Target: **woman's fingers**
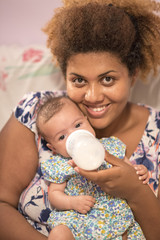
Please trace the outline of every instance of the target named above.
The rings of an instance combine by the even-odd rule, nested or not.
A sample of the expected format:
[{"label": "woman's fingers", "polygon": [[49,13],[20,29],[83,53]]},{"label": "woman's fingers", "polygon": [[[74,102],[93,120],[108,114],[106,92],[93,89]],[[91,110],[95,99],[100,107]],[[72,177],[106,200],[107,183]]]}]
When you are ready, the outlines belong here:
[{"label": "woman's fingers", "polygon": [[109,168],[104,170],[96,171],[98,170],[91,171],[87,171],[82,169],[78,167],[75,167],[75,171],[76,171],[81,175],[92,181],[96,182],[96,183],[109,181],[114,178],[112,177],[117,174],[118,174],[118,171],[116,171],[120,168],[118,166],[124,161],[122,160],[117,158],[107,152],[105,154],[105,160],[113,166],[113,168]]},{"label": "woman's fingers", "polygon": [[139,181],[138,176],[134,168],[123,160],[115,157],[107,152],[106,151],[105,159],[108,163],[112,165],[112,167],[104,170],[100,170],[88,171],[75,167],[75,169],[79,174],[92,181],[99,185],[103,191],[116,197],[121,197],[125,199],[130,199],[132,196],[134,190],[135,192],[141,181]]},{"label": "woman's fingers", "polygon": [[89,180],[93,181],[94,182],[98,182],[107,181],[109,177],[110,180],[110,176],[113,174],[110,172],[110,169],[103,170],[97,171],[96,170],[92,171],[87,171],[76,167],[75,170],[76,171],[81,175],[85,177]]},{"label": "woman's fingers", "polygon": [[125,162],[123,160],[116,157],[110,154],[109,152],[105,151],[105,161],[109,163],[113,166],[118,166],[122,164],[122,162]]}]

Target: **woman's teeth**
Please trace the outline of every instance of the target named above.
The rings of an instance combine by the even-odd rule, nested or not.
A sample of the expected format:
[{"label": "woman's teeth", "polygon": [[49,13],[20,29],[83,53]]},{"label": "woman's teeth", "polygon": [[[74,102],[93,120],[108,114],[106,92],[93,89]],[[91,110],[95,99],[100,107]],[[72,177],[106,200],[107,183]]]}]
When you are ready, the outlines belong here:
[{"label": "woman's teeth", "polygon": [[106,107],[104,105],[103,107],[95,108],[90,108],[92,111],[97,112],[103,111]]}]

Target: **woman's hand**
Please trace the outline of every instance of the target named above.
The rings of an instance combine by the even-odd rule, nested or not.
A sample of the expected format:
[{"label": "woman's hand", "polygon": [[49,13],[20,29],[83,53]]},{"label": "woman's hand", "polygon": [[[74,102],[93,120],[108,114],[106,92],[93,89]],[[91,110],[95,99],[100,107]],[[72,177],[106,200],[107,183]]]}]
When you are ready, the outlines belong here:
[{"label": "woman's hand", "polygon": [[105,156],[105,160],[113,166],[113,167],[108,169],[97,171],[98,170],[92,171],[88,171],[81,169],[76,166],[74,170],[80,173],[80,175],[81,175],[94,182],[100,186],[102,190],[111,195],[116,197],[120,197],[129,200],[133,195],[135,191],[135,195],[136,194],[138,186],[142,188],[143,182],[139,181],[139,177],[136,173],[136,171],[133,167],[122,160],[117,158],[110,154],[106,151]]},{"label": "woman's hand", "polygon": [[124,161],[117,158],[107,152],[105,153],[105,159],[108,163],[112,164],[112,168],[104,170],[96,171],[89,171],[83,170],[75,166],[73,162],[70,163],[75,169],[78,173],[97,184],[101,187],[103,191],[113,196],[122,198],[126,199],[133,212],[135,219],[140,225],[147,240],[159,240],[160,233],[160,229],[156,227],[160,225],[160,205],[159,201],[154,194],[148,185],[139,180],[139,176],[133,166],[129,164]]}]

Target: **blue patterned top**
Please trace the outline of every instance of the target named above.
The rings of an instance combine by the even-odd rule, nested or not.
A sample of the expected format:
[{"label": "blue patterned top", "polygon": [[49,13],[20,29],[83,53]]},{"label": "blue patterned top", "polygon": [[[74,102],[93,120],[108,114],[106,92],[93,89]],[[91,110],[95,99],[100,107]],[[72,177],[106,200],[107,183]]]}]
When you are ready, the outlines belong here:
[{"label": "blue patterned top", "polygon": [[[33,92],[25,95],[18,105],[15,109],[15,116],[19,121],[33,132],[35,133],[35,139],[37,146],[39,154],[39,166],[35,175],[35,176],[27,188],[22,192],[19,202],[19,210],[33,227],[47,236],[49,230],[47,224],[48,217],[51,212],[51,207],[48,200],[48,181],[44,180],[43,176],[41,171],[40,164],[43,160],[52,158],[52,153],[46,146],[46,142],[38,136],[36,129],[36,116],[39,105],[43,97],[47,95],[51,95],[56,97],[62,95],[66,95],[66,91],[58,91],[54,92],[48,91],[42,91],[40,92]],[[135,151],[129,159],[132,164],[142,164],[146,166],[150,174],[149,185],[157,196],[158,190],[160,170],[160,112],[148,106],[144,106],[149,109],[150,113],[143,135]]]}]

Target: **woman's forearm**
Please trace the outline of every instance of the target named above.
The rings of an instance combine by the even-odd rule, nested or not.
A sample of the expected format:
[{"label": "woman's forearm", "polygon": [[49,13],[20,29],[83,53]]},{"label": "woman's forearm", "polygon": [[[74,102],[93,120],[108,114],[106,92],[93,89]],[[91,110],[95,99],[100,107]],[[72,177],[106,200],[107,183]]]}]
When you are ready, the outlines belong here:
[{"label": "woman's forearm", "polygon": [[128,203],[132,210],[136,220],[139,224],[141,227],[147,240],[159,240],[160,238],[160,202],[155,196],[151,190],[148,185],[143,186],[138,189],[136,195],[132,196],[132,198]]},{"label": "woman's forearm", "polygon": [[0,239],[7,240],[47,240],[47,237],[46,237],[33,228],[19,212],[14,208],[6,203],[0,202]]}]

